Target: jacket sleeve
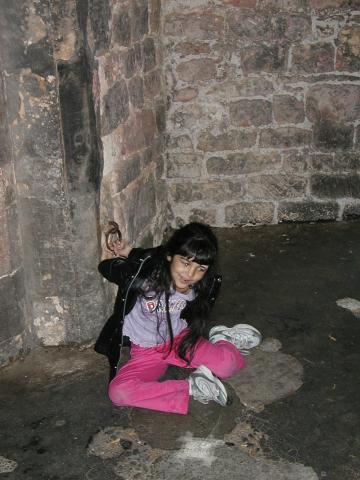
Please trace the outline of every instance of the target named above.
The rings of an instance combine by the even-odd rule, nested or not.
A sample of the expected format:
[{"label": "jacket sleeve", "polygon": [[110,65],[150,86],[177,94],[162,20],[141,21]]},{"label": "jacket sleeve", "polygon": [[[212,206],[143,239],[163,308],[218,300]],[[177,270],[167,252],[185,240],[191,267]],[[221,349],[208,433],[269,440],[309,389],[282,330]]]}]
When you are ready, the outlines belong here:
[{"label": "jacket sleeve", "polygon": [[101,261],[98,267],[99,272],[109,281],[116,284],[120,286],[130,277],[136,273],[140,265],[138,257],[141,249],[134,249],[130,252],[129,257],[118,257]]}]

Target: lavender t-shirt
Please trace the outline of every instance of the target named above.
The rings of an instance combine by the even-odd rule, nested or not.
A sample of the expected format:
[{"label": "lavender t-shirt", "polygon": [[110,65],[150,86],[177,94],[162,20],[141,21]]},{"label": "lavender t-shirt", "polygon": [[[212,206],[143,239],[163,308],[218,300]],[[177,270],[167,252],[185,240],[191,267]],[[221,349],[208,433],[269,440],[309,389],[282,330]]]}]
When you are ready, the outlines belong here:
[{"label": "lavender t-shirt", "polygon": [[[125,316],[123,330],[123,334],[129,337],[132,343],[144,347],[152,347],[164,343],[170,339],[166,317],[165,294],[161,295],[160,299],[147,294],[146,298],[139,296],[134,307],[129,314]],[[195,295],[192,289],[186,295],[175,290],[169,295],[169,310],[172,328],[174,337],[186,328],[187,324],[185,320],[180,318],[180,313],[186,305],[186,302],[194,299]]]}]

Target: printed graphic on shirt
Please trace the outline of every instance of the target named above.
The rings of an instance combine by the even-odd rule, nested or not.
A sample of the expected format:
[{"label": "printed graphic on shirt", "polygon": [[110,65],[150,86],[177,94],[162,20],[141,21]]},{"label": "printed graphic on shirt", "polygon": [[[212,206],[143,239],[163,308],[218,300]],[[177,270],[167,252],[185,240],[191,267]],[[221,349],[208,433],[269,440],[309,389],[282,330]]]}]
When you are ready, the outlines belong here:
[{"label": "printed graphic on shirt", "polygon": [[[150,313],[158,312],[156,313],[166,313],[166,305],[164,300],[160,299],[159,301],[155,300],[145,300],[145,309]],[[173,300],[169,299],[169,313],[173,313],[180,312],[185,308],[186,304],[186,299],[179,299]]]}]

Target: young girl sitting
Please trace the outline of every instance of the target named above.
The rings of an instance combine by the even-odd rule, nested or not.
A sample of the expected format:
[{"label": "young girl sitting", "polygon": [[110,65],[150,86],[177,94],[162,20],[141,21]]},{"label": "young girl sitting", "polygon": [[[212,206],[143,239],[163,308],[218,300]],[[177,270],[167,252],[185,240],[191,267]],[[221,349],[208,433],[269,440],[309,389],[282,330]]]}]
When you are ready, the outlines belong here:
[{"label": "young girl sitting", "polygon": [[[119,289],[113,314],[105,325],[95,346],[95,350],[108,356],[112,369],[108,395],[116,406],[132,406],[167,412],[187,414],[190,396],[204,404],[212,400],[224,406],[227,404],[227,391],[219,378],[228,378],[245,366],[244,356],[250,349],[260,344],[261,333],[250,325],[240,324],[233,327],[217,326],[210,329],[209,340],[206,339],[208,316],[219,290],[221,279],[216,273],[215,268],[218,250],[218,242],[210,227],[199,223],[190,223],[176,231],[165,245],[151,249],[132,248],[126,241],[117,241],[113,246],[116,257],[105,259],[99,264],[99,271],[108,280],[117,284]],[[187,379],[158,381],[169,365],[195,369]],[[121,347],[126,337],[130,339],[131,345],[130,360],[117,371],[117,364]]]}]

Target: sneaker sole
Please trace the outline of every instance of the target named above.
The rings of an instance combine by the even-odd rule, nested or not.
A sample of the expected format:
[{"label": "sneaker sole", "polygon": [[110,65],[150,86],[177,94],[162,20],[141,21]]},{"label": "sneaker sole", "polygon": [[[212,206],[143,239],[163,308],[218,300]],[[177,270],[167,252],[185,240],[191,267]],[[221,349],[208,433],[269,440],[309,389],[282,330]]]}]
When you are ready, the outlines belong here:
[{"label": "sneaker sole", "polygon": [[194,381],[200,390],[201,390],[198,383],[197,382],[197,378],[196,373],[197,371],[201,372],[201,375],[199,375],[199,379],[203,378],[204,377],[211,382],[216,384],[218,387],[220,392],[217,403],[218,403],[223,406],[227,406],[228,397],[227,392],[224,386],[220,380],[212,374],[212,373],[209,368],[203,365],[196,370],[193,375]]},{"label": "sneaker sole", "polygon": [[236,326],[232,327],[227,327],[222,325],[213,327],[210,331],[209,334],[209,338],[217,333],[222,333],[225,328],[228,333],[236,331],[237,327],[241,328],[245,328],[251,330],[256,333],[259,337],[261,339],[262,339],[262,335],[261,334],[256,328],[251,325],[247,324],[237,324]]}]

